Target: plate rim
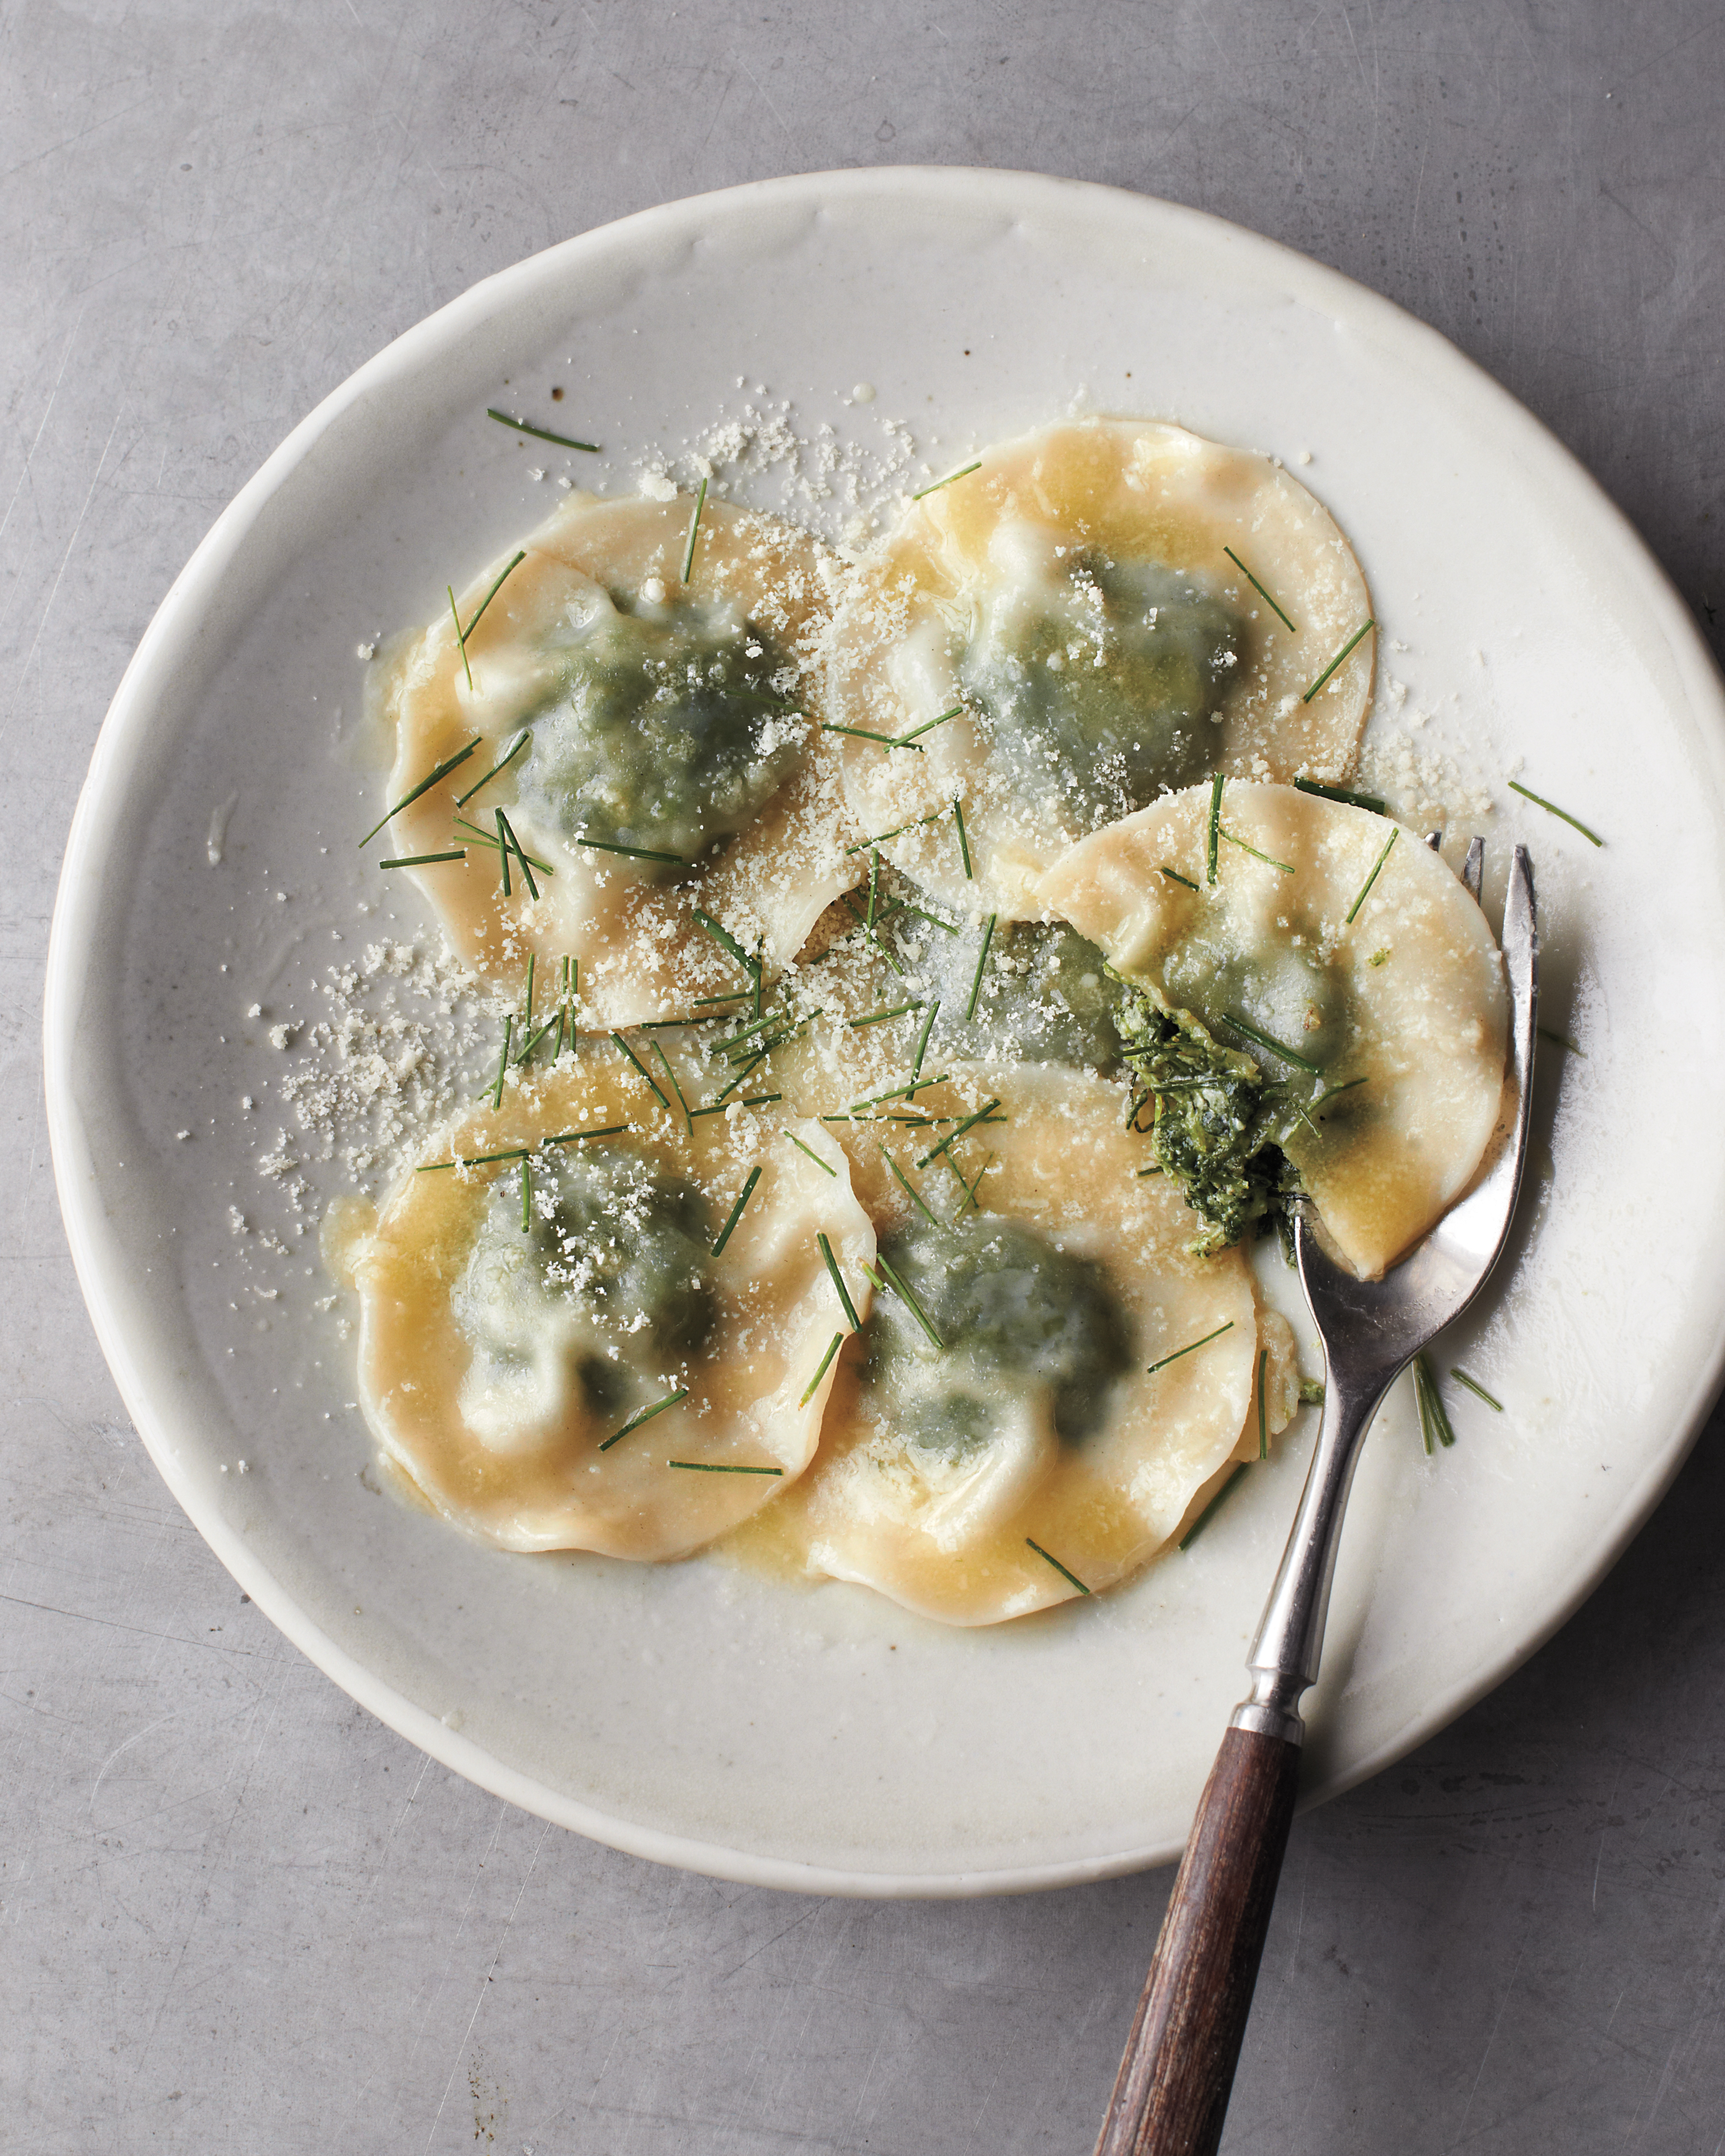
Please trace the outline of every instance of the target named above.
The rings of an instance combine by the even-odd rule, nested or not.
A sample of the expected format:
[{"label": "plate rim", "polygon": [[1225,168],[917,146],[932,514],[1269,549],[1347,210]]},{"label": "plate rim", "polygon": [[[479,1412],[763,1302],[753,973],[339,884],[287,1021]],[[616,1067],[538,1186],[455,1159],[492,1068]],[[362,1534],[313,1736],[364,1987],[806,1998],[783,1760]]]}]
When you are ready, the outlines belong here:
[{"label": "plate rim", "polygon": [[[123,798],[126,775],[150,741],[152,677],[195,622],[274,495],[349,408],[420,362],[420,353],[527,290],[618,246],[697,234],[704,224],[798,205],[816,218],[829,202],[935,198],[1020,223],[1050,211],[1143,228],[1147,243],[1172,226],[1266,266],[1291,295],[1383,336],[1447,373],[1504,428],[1538,474],[1579,491],[1593,518],[1643,569],[1648,608],[1701,708],[1712,701],[1711,750],[1725,772],[1725,678],[1670,575],[1604,485],[1530,409],[1440,331],[1347,275],[1217,214],[1119,187],[1029,172],[962,165],[903,165],[783,175],[660,203],[572,235],[488,275],[409,326],[348,375],[299,421],[221,512],[168,588],[126,665],[99,730],[68,833],[50,927],[43,1002],[44,1091],[54,1181],[75,1274],[102,1353],[135,1426],[176,1501],[223,1565],[281,1634],[356,1702],[446,1768],[517,1807],[628,1854],[748,1886],[870,1899],[948,1898],[1038,1891],[1127,1875],[1173,1861],[1181,1845],[1158,1840],[1095,1856],[975,1871],[861,1872],[729,1847],[602,1812],[564,1795],[469,1741],[348,1653],[314,1621],[238,1530],[203,1502],[178,1462],[172,1414],[159,1410],[126,1331],[86,1127],[71,1081],[81,970],[100,896],[100,829]],[[1609,1573],[1686,1460],[1725,1375],[1725,1312],[1677,1415],[1585,1567],[1532,1625],[1470,1676],[1434,1697],[1374,1752],[1316,1779],[1301,1792],[1302,1812],[1346,1792],[1406,1756],[1501,1684],[1553,1637]]]}]

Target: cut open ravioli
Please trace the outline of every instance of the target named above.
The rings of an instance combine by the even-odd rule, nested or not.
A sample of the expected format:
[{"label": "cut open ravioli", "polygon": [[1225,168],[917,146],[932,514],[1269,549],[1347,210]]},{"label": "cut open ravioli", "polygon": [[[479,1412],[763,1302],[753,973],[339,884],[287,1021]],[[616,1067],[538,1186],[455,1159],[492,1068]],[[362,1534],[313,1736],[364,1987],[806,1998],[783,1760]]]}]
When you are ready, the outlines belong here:
[{"label": "cut open ravioli", "polygon": [[[830,1407],[815,1467],[778,1507],[771,1530],[814,1573],[869,1585],[911,1609],[952,1624],[983,1625],[1026,1614],[1125,1578],[1170,1539],[1249,1430],[1256,1452],[1255,1378],[1264,1369],[1266,1436],[1283,1428],[1298,1404],[1291,1335],[1279,1318],[1260,1324],[1251,1276],[1237,1252],[1195,1258],[1185,1208],[1164,1177],[1139,1177],[1144,1148],[1122,1127],[1118,1088],[1095,1078],[1048,1070],[1001,1082],[997,1121],[978,1129],[968,1178],[992,1151],[970,1204],[954,1178],[917,1177],[917,1161],[939,1137],[893,1133],[894,1158],[918,1194],[914,1199],[880,1158],[879,1126],[838,1126],[881,1234],[875,1304]],[[963,1104],[938,1088],[925,1101],[932,1117],[954,1115]]]},{"label": "cut open ravioli", "polygon": [[[788,963],[824,908],[860,875],[839,778],[834,741],[811,719],[809,643],[825,614],[830,563],[812,537],[709,500],[684,581],[692,504],[575,496],[521,548],[492,564],[457,602],[465,642],[448,614],[410,640],[387,673],[382,701],[396,736],[392,800],[478,739],[466,759],[394,816],[388,830],[393,858],[465,852],[415,869],[460,954],[485,968],[577,959],[584,1014],[607,1025],[665,1016],[721,984],[726,963],[692,917],[700,907],[773,966]],[[509,850],[499,809],[521,850]]]},{"label": "cut open ravioli", "polygon": [[[1357,562],[1327,511],[1278,465],[1163,424],[1097,419],[1060,424],[986,451],[978,467],[916,501],[855,577],[832,624],[828,675],[834,722],[843,724],[845,784],[865,833],[884,834],[893,860],[949,903],[1010,917],[1037,913],[1034,880],[1066,845],[1214,770],[1269,778],[1347,777],[1368,702],[1373,649],[1368,595]],[[860,736],[917,737],[891,748]]]},{"label": "cut open ravioli", "polygon": [[361,1386],[367,1419],[386,1451],[442,1515],[489,1540],[516,1551],[578,1548],[646,1561],[679,1558],[735,1526],[803,1471],[814,1453],[833,1375],[809,1383],[839,1313],[824,1242],[860,1312],[867,1310],[875,1233],[851,1190],[844,1156],[817,1122],[776,1127],[747,1112],[679,1126],[627,1068],[568,1069],[454,1127],[434,1160],[404,1177],[352,1267],[362,1303]]},{"label": "cut open ravioli", "polygon": [[1383,816],[1289,788],[1234,782],[1188,789],[1077,844],[1041,881],[1044,899],[1098,945],[1126,978],[1143,987],[1166,1019],[1146,1022],[1137,1059],[1156,1093],[1157,1150],[1224,1240],[1275,1194],[1252,1186],[1271,1145],[1291,1163],[1340,1255],[1360,1278],[1376,1278],[1435,1224],[1471,1180],[1499,1120],[1509,1011],[1500,953],[1479,907],[1439,856]]}]

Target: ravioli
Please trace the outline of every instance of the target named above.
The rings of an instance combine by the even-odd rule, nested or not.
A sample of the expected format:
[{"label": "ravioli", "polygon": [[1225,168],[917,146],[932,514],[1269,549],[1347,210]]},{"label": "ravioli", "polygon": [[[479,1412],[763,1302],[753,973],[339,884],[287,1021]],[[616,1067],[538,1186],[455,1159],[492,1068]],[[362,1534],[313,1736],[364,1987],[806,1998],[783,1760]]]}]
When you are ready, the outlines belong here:
[{"label": "ravioli", "polygon": [[[389,798],[398,799],[476,738],[472,754],[390,822],[389,854],[397,859],[465,851],[414,869],[458,952],[483,968],[516,970],[530,951],[546,966],[576,960],[583,1012],[591,1022],[617,1026],[680,1013],[691,994],[728,985],[726,963],[693,917],[706,911],[771,967],[788,965],[823,910],[860,875],[838,775],[835,740],[814,719],[810,642],[825,617],[832,565],[812,537],[709,499],[703,507],[689,581],[682,578],[693,504],[576,495],[520,550],[494,562],[457,602],[465,645],[448,614],[414,637],[390,671],[383,695],[397,744]],[[521,847],[506,859],[498,810]]]},{"label": "ravioli", "polygon": [[1374,657],[1369,598],[1357,562],[1327,511],[1277,464],[1158,423],[1096,419],[1060,424],[984,452],[979,467],[926,494],[859,572],[833,620],[827,671],[834,723],[844,726],[844,783],[865,835],[880,835],[895,861],[947,903],[1011,918],[1040,912],[1035,880],[1069,844],[1210,773],[1340,781],[1351,766],[1368,706]]},{"label": "ravioli", "polygon": [[[1230,1078],[1257,1071],[1274,1108],[1274,1138],[1316,1206],[1326,1235],[1358,1277],[1377,1278],[1440,1219],[1471,1180],[1499,1121],[1509,1004],[1499,952],[1479,907],[1440,858],[1387,818],[1292,788],[1230,781],[1222,788],[1212,873],[1210,786],[1189,788],[1076,845],[1040,881],[1043,899],[1099,945],[1121,973],[1145,989],[1162,1012],[1183,1014],[1186,1043],[1210,1070],[1169,1081],[1222,1095]],[[1156,1112],[1173,1114],[1171,1092]]]},{"label": "ravioli", "polygon": [[681,1123],[626,1065],[588,1058],[460,1121],[438,1152],[403,1178],[352,1267],[362,1306],[360,1388],[369,1424],[387,1453],[445,1518],[514,1551],[580,1548],[646,1561],[680,1558],[744,1520],[803,1471],[813,1455],[834,1374],[822,1356],[847,1324],[819,1238],[860,1317],[868,1312],[875,1232],[852,1192],[844,1156],[818,1122],[775,1125],[748,1111]]},{"label": "ravioli", "polygon": [[875,1303],[830,1407],[816,1465],[762,1526],[798,1552],[809,1572],[869,1585],[908,1608],[952,1624],[982,1625],[1022,1615],[1126,1578],[1175,1534],[1202,1490],[1236,1454],[1258,1455],[1255,1380],[1264,1372],[1266,1439],[1285,1427],[1298,1402],[1292,1337],[1283,1320],[1258,1312],[1250,1271],[1237,1252],[1194,1257],[1184,1204],[1163,1176],[1140,1176],[1143,1147],[1122,1127],[1118,1088],[1091,1076],[1048,1070],[989,1085],[1001,1118],[978,1129],[959,1175],[918,1174],[916,1163],[963,1105],[946,1086],[916,1097],[935,1122],[927,1135],[893,1132],[893,1152],[915,1197],[882,1161],[880,1124],[833,1124],[851,1156],[858,1190],[882,1227]]}]

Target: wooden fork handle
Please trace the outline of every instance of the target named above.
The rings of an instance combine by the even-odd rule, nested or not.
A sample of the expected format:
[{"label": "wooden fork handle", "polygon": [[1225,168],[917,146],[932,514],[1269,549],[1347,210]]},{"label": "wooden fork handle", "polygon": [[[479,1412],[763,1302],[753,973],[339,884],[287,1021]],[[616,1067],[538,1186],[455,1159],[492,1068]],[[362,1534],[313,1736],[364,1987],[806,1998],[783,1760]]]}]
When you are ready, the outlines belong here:
[{"label": "wooden fork handle", "polygon": [[1213,2156],[1219,2145],[1294,1810],[1301,1748],[1281,1737],[1230,1727],[1209,1778],[1183,1858],[1096,2147],[1096,2156]]}]

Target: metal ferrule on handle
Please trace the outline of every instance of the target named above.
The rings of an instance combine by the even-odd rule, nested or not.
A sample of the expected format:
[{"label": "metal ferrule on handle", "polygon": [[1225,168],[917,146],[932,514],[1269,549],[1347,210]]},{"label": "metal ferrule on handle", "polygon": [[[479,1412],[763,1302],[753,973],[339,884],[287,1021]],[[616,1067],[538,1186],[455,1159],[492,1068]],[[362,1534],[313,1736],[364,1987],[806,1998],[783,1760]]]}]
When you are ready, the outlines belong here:
[{"label": "metal ferrule on handle", "polygon": [[1401,1363],[1384,1373],[1344,1385],[1327,1366],[1325,1404],[1320,1431],[1294,1525],[1247,1663],[1253,1690],[1230,1716],[1230,1727],[1302,1743],[1306,1728],[1298,1710],[1301,1698],[1317,1676],[1343,1513],[1364,1435]]}]

